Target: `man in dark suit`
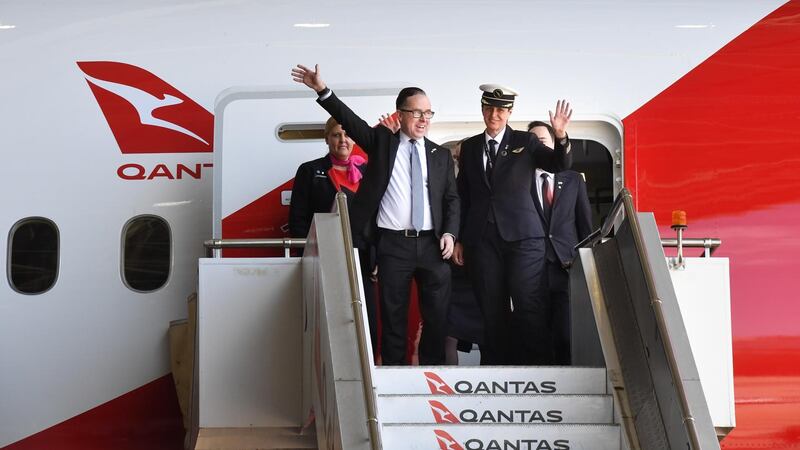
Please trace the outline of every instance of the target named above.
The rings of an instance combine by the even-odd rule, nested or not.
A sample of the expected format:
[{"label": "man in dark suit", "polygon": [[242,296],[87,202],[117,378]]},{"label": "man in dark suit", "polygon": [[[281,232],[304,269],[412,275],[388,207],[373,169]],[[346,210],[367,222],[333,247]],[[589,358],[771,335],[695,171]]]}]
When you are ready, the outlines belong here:
[{"label": "man in dark suit", "polygon": [[[571,170],[564,171],[554,174],[536,168],[536,185],[531,193],[547,233],[546,241],[544,281],[552,310],[551,321],[555,364],[566,365],[571,364],[570,338],[569,269],[576,255],[574,247],[591,233],[591,210],[585,182],[581,174]],[[552,146],[555,139],[555,133],[551,126],[543,122],[535,121],[529,124],[528,129],[545,145]]]},{"label": "man in dark suit", "polygon": [[384,127],[372,128],[332,93],[320,78],[318,65],[313,70],[299,65],[291,71],[293,79],[315,90],[319,96],[317,102],[336,119],[353,139],[369,156],[368,168],[353,201],[351,220],[354,233],[363,233],[368,239],[377,241],[378,277],[381,289],[382,359],[385,365],[405,364],[407,319],[410,287],[413,277],[417,281],[423,327],[419,348],[419,364],[444,364],[448,300],[450,293],[450,270],[445,260],[451,257],[459,224],[459,201],[455,183],[453,162],[449,151],[425,138],[433,114],[428,96],[419,88],[405,88],[399,93],[396,104],[401,130],[395,133]]},{"label": "man in dark suit", "polygon": [[548,323],[550,313],[542,285],[545,252],[544,229],[530,194],[535,167],[543,167],[554,172],[569,168],[571,159],[566,128],[572,113],[567,103],[559,101],[550,117],[559,135],[554,150],[543,145],[528,132],[512,130],[507,124],[516,94],[512,89],[496,85],[482,85],[481,105],[486,131],[468,139],[462,144],[458,186],[462,204],[461,241],[456,246],[454,259],[457,264],[467,263],[484,319],[484,344],[481,348],[481,364],[551,364],[553,357]]}]

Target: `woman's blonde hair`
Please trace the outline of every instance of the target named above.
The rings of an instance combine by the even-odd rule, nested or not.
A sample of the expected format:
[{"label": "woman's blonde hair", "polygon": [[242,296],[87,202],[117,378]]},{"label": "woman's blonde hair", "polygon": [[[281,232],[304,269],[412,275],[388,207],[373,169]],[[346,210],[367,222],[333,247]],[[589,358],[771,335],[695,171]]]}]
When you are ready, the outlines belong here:
[{"label": "woman's blonde hair", "polygon": [[333,128],[340,124],[332,117],[330,117],[327,121],[324,128],[324,137],[327,138],[327,137]]}]

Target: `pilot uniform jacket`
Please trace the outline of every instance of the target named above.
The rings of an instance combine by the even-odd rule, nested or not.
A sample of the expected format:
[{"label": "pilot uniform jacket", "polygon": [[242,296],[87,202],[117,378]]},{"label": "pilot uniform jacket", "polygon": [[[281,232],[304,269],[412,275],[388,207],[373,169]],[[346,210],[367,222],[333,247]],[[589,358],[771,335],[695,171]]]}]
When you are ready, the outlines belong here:
[{"label": "pilot uniform jacket", "polygon": [[550,220],[548,221],[544,214],[535,183],[531,192],[538,212],[547,232],[549,240],[548,259],[559,262],[564,267],[570,266],[576,254],[574,247],[579,242],[586,238],[592,231],[591,216],[591,209],[588,198],[586,185],[582,177],[578,172],[568,170],[554,174],[553,201]]},{"label": "pilot uniform jacket", "polygon": [[[347,133],[369,156],[369,164],[353,201],[350,217],[354,233],[361,233],[371,242],[376,239],[377,215],[381,200],[388,186],[400,142],[398,133],[393,133],[384,126],[371,127],[359,117],[332,92],[329,97],[318,102],[342,127]],[[445,232],[457,237],[459,229],[459,200],[455,181],[453,161],[449,151],[425,138],[429,199],[434,232],[439,239]]]},{"label": "pilot uniform jacket", "polygon": [[571,155],[558,143],[554,151],[542,144],[530,133],[514,130],[507,126],[502,141],[498,144],[496,160],[492,173],[492,180],[487,179],[483,159],[486,135],[482,133],[464,141],[461,148],[458,188],[461,201],[461,240],[466,245],[475,244],[480,240],[491,211],[501,238],[508,242],[531,238],[546,237],[542,223],[530,194],[532,185],[536,189],[536,184],[533,180],[535,167],[539,167],[550,172],[557,172],[571,167]]},{"label": "pilot uniform jacket", "polygon": [[[289,215],[289,233],[291,237],[300,238],[307,238],[314,212],[331,212],[337,191],[328,173],[332,166],[330,155],[326,154],[326,156],[301,164],[296,173],[293,184]],[[352,201],[353,193],[346,188],[342,190],[347,194],[348,206]],[[367,165],[362,165],[357,168],[363,173]]]}]

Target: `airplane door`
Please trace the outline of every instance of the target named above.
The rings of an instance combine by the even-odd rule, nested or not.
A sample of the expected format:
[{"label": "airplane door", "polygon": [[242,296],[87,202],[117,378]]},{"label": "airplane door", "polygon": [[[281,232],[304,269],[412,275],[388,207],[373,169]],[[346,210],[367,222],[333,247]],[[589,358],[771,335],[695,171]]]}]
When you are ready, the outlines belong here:
[{"label": "airplane door", "polygon": [[[328,151],[323,139],[323,127],[329,116],[316,102],[316,94],[307,89],[282,89],[235,87],[221,92],[215,103],[213,198],[213,238],[271,238],[288,236],[288,214],[293,176],[300,164],[326,155]],[[368,89],[336,89],[337,95],[368,123],[377,123],[380,114],[394,110],[394,102],[399,88],[372,88]],[[232,251],[225,256],[238,256]],[[242,254],[253,255],[242,250]]]}]

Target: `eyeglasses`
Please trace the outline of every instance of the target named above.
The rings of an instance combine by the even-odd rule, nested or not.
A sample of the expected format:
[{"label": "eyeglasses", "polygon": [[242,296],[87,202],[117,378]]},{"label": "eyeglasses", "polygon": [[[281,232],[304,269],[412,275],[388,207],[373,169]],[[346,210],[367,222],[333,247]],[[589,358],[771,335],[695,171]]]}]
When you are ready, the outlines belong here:
[{"label": "eyeglasses", "polygon": [[400,111],[404,112],[411,113],[413,118],[421,118],[423,117],[427,119],[431,119],[434,115],[435,114],[433,111],[427,110],[429,111],[410,110],[404,109],[400,109]]}]

